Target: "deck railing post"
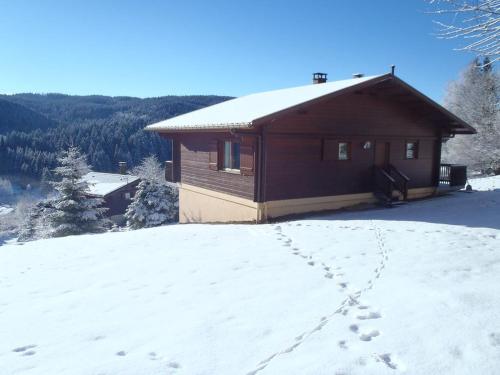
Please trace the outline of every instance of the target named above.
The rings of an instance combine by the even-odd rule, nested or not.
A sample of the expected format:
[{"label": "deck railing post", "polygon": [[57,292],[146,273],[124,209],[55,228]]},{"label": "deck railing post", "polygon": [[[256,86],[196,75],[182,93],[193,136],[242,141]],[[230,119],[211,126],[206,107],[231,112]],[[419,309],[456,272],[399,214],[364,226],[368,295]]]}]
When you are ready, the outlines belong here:
[{"label": "deck railing post", "polygon": [[169,182],[173,182],[174,180],[174,173],[173,162],[172,160],[168,160],[166,161],[165,162],[165,180]]}]

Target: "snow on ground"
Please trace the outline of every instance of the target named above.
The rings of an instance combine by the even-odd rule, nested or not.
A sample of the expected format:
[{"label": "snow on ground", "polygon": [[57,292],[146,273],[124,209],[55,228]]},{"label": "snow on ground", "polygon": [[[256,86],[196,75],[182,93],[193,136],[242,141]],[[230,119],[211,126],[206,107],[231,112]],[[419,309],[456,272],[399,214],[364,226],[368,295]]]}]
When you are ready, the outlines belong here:
[{"label": "snow on ground", "polygon": [[177,225],[145,230],[44,240],[21,245],[9,244],[0,247],[0,374],[307,374],[497,374],[500,367],[500,177],[470,181],[480,191],[410,203],[403,207],[331,214],[267,225]]}]

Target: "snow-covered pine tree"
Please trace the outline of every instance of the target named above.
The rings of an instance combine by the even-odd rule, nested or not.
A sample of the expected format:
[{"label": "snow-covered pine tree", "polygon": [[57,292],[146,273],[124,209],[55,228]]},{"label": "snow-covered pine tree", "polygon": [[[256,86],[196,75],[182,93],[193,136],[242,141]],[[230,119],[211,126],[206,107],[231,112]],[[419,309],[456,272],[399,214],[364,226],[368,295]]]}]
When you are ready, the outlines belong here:
[{"label": "snow-covered pine tree", "polygon": [[460,78],[449,85],[445,99],[445,107],[458,116],[476,128],[478,134],[463,136],[458,135],[453,139],[449,140],[443,147],[443,155],[445,160],[452,163],[460,163],[468,165],[472,169],[478,171],[492,171],[500,174],[500,77],[486,58],[481,62],[476,58],[462,73]]},{"label": "snow-covered pine tree", "polygon": [[51,182],[53,179],[53,177],[49,169],[50,168],[44,167],[42,170],[42,174],[41,178],[40,187],[41,191],[44,195],[48,195],[53,190],[52,187]]},{"label": "snow-covered pine tree", "polygon": [[54,209],[48,216],[52,229],[52,236],[57,237],[77,234],[103,232],[106,228],[107,224],[107,220],[103,218],[103,214],[108,209],[100,207],[103,202],[102,198],[95,198],[87,196],[88,188],[88,183],[81,178],[90,171],[86,161],[86,156],[80,153],[79,149],[71,146],[68,150],[63,152],[58,158],[59,166],[54,169],[55,176],[60,177],[60,181],[54,182],[52,184],[57,192],[56,197],[51,200],[51,205]]},{"label": "snow-covered pine tree", "polygon": [[[29,241],[51,237],[52,232],[50,223],[47,219],[53,210],[52,205],[50,200],[44,200],[35,204],[31,204],[26,213],[23,214],[24,219],[19,228],[18,237],[17,241],[21,242]],[[19,210],[19,206],[18,208],[15,210]]]},{"label": "snow-covered pine tree", "polygon": [[128,226],[133,229],[157,226],[178,220],[178,192],[175,186],[166,182],[164,178],[164,173],[156,157],[154,156],[149,156],[142,161],[141,165],[134,169],[133,173],[137,175],[141,180],[135,195],[125,214]]}]

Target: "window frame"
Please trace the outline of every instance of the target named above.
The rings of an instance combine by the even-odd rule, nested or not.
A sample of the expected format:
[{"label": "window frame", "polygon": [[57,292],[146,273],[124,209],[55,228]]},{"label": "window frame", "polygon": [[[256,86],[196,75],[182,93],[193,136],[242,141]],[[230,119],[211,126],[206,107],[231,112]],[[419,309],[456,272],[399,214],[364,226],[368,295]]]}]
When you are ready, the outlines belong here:
[{"label": "window frame", "polygon": [[[231,140],[223,140],[221,151],[222,156],[221,161],[221,170],[230,173],[241,174],[241,145],[239,141]],[[234,168],[234,157],[235,145],[238,145],[238,168]],[[227,156],[226,144],[229,144],[230,153],[229,156],[229,162],[230,167],[226,167],[226,154]]]},{"label": "window frame", "polygon": [[[340,161],[348,161],[352,160],[352,146],[350,141],[338,141],[337,144],[337,160]],[[346,146],[346,158],[341,158],[341,144],[345,144]]]},{"label": "window frame", "polygon": [[[415,160],[419,158],[419,141],[417,140],[406,140],[405,143],[405,147],[404,152],[405,152],[404,156],[406,160]],[[408,147],[411,143],[413,146],[411,150],[412,150],[412,157],[408,157],[408,153],[409,149]]]}]

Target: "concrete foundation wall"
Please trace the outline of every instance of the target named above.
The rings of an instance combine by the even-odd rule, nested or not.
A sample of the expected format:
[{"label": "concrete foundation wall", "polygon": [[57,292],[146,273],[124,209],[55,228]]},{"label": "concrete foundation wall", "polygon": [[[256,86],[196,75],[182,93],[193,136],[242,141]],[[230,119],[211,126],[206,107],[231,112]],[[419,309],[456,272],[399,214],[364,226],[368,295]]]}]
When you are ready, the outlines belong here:
[{"label": "concrete foundation wall", "polygon": [[238,197],[190,185],[181,184],[179,188],[179,223],[216,223],[239,222],[256,222],[260,221],[258,215],[258,203],[252,201],[248,199]]},{"label": "concrete foundation wall", "polygon": [[[214,223],[247,222],[259,223],[271,219],[289,215],[340,209],[364,203],[375,203],[376,199],[372,193],[351,194],[322,197],[282,200],[259,203],[246,199],[190,185],[182,184],[179,189],[179,223]],[[418,199],[433,195],[437,192],[435,187],[410,189],[408,193],[408,199]]]}]

